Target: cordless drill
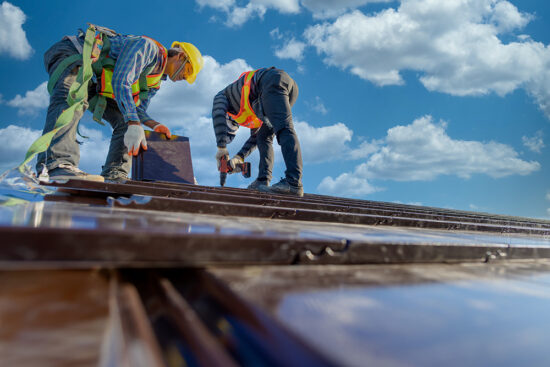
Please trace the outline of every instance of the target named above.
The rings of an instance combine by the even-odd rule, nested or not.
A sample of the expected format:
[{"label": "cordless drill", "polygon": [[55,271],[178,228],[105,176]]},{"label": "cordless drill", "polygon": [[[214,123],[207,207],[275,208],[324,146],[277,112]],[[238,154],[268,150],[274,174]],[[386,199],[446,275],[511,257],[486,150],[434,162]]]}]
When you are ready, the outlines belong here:
[{"label": "cordless drill", "polygon": [[232,168],[229,163],[229,156],[223,156],[220,161],[220,165],[219,169],[220,173],[220,185],[223,187],[225,184],[228,173],[232,173],[233,171],[237,172],[241,172],[245,178],[251,178],[251,167],[250,162],[245,162],[236,164],[235,168]]}]

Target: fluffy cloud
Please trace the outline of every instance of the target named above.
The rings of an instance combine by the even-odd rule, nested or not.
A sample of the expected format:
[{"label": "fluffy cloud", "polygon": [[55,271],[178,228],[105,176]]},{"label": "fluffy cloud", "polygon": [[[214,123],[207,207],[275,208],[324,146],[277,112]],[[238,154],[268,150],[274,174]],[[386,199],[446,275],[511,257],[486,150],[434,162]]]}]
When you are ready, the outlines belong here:
[{"label": "fluffy cloud", "polygon": [[302,0],[301,2],[303,6],[313,13],[314,18],[329,18],[338,16],[346,12],[360,7],[370,3],[380,3],[389,2],[392,0],[341,0],[337,1],[331,0]]},{"label": "fluffy cloud", "polygon": [[304,162],[311,163],[318,163],[339,160],[345,158],[349,150],[348,143],[351,141],[353,133],[347,126],[342,123],[338,123],[330,126],[320,127],[314,127],[305,122],[299,121],[295,121],[295,129],[299,138]]},{"label": "fluffy cloud", "polygon": [[[41,136],[42,131],[27,128],[14,125],[10,125],[0,130],[0,172],[13,168],[20,164],[24,159],[26,153],[31,143]],[[78,138],[83,142],[80,147],[81,155],[80,168],[88,172],[99,174],[107,154],[110,137],[104,137],[102,131],[81,125],[80,130],[82,134],[89,137],[89,139]],[[30,164],[34,170],[35,159]]]},{"label": "fluffy cloud", "polygon": [[329,0],[250,0],[243,6],[239,6],[235,0],[195,0],[200,7],[210,7],[217,10],[225,12],[227,15],[226,25],[231,26],[240,26],[252,18],[256,16],[262,19],[268,9],[272,9],[284,14],[298,14],[301,10],[302,6],[311,12],[314,18],[330,18],[338,16],[350,10],[356,9],[370,3],[381,3],[390,2],[393,0],[338,0],[340,1]]},{"label": "fluffy cloud", "polygon": [[26,92],[24,96],[18,94],[11,100],[7,102],[7,105],[17,108],[20,115],[33,115],[37,113],[39,109],[47,108],[49,104],[49,95],[47,89],[47,82],[43,82],[43,83],[33,90]]},{"label": "fluffy cloud", "polygon": [[8,126],[0,130],[0,172],[13,168],[20,164],[23,160],[31,142],[35,140],[41,135],[41,131],[22,127],[14,125],[8,125]]},{"label": "fluffy cloud", "polygon": [[357,196],[363,193],[368,193],[378,189],[369,183],[374,180],[417,181],[432,180],[441,175],[453,175],[466,179],[475,174],[483,174],[496,178],[512,175],[527,175],[540,169],[540,163],[533,161],[525,161],[519,158],[519,154],[510,146],[496,142],[483,142],[452,139],[446,134],[446,122],[434,123],[431,116],[424,116],[407,125],[398,125],[388,130],[384,140],[366,143],[355,151],[358,158],[361,154],[361,147],[366,150],[362,155],[367,157],[366,162],[357,166],[353,172],[343,174],[334,179],[330,176],[323,179],[318,189],[329,194],[338,187],[344,187],[347,195]]},{"label": "fluffy cloud", "polygon": [[257,16],[257,17],[262,18],[268,9],[273,9],[285,14],[298,13],[300,9],[298,0],[251,0],[244,6],[239,6],[235,0],[224,0],[220,1],[206,0],[196,0],[200,7],[208,6],[217,10],[224,11],[227,15],[226,25],[231,26],[240,26],[245,23],[250,19]]},{"label": "fluffy cloud", "polygon": [[292,59],[296,61],[300,61],[303,59],[303,55],[306,45],[304,42],[298,41],[294,38],[290,38],[280,49],[275,50],[275,55],[281,59]]},{"label": "fluffy cloud", "polygon": [[404,81],[401,75],[402,70],[413,70],[421,73],[420,80],[427,89],[461,96],[494,93],[504,95],[518,88],[525,88],[536,100],[550,118],[550,48],[542,43],[523,37],[518,37],[517,41],[505,43],[498,37],[503,33],[515,31],[525,26],[533,16],[521,12],[509,2],[504,0],[453,0],[443,1],[421,0],[403,0],[398,9],[390,8],[372,15],[366,15],[358,10],[341,16],[334,21],[308,27],[304,34],[309,44],[326,57],[325,62],[348,70],[359,77],[379,85],[402,85]]},{"label": "fluffy cloud", "polygon": [[29,58],[33,51],[26,37],[26,34],[22,27],[26,20],[26,16],[20,8],[6,1],[4,1],[0,6],[0,54],[6,53],[12,57],[23,60]]},{"label": "fluffy cloud", "polygon": [[347,197],[353,197],[364,196],[382,190],[382,189],[371,185],[365,178],[355,176],[354,174],[348,173],[343,173],[335,179],[329,176],[324,178],[317,187],[317,191],[322,194],[331,195],[335,195]]},{"label": "fluffy cloud", "polygon": [[311,108],[312,110],[317,112],[323,115],[325,115],[329,112],[328,111],[323,102],[319,96],[316,96],[315,98],[315,102],[312,104],[306,102]]},{"label": "fluffy cloud", "polygon": [[[96,174],[100,174],[107,155],[112,131],[109,127],[101,130],[96,129],[101,127],[91,120],[89,113],[86,119],[90,122],[86,121],[87,126],[94,126],[94,128],[88,127],[83,124],[80,125],[79,129],[82,134],[89,139],[78,138],[82,143],[80,146],[80,161],[79,168],[89,173]],[[105,134],[109,136],[104,136]]]},{"label": "fluffy cloud", "polygon": [[516,174],[527,175],[540,169],[540,163],[533,161],[525,161],[519,158],[517,152],[510,146],[492,141],[488,142],[457,140],[453,139],[446,134],[446,122],[434,123],[431,116],[425,116],[416,120],[410,125],[394,127],[388,130],[384,145],[376,152],[369,157],[366,163],[362,164],[358,169],[366,178],[388,179],[400,181],[431,180],[440,175],[454,175],[466,179],[475,174],[485,174],[491,177],[498,178]]},{"label": "fluffy cloud", "polygon": [[526,147],[531,151],[537,153],[541,153],[542,150],[545,146],[543,139],[543,134],[542,130],[540,130],[536,132],[536,133],[533,137],[529,137],[525,136],[522,137],[522,141],[525,147]]}]

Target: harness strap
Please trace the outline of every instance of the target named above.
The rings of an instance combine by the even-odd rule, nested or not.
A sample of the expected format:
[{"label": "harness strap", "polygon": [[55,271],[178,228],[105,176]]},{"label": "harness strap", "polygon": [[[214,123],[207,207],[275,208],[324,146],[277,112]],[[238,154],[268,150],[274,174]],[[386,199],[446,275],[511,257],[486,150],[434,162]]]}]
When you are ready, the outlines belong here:
[{"label": "harness strap", "polygon": [[69,36],[64,36],[63,39],[67,39],[71,41],[74,46],[77,50],[79,54],[82,54],[83,50],[83,49],[82,45],[78,42],[77,37],[73,35]]},{"label": "harness strap", "polygon": [[105,125],[105,124],[102,120],[102,118],[107,106],[107,101],[106,97],[101,95],[97,94],[90,100],[89,101],[89,107],[90,111],[93,111],[93,120],[101,124],[101,125]]},{"label": "harness strap", "polygon": [[77,61],[82,60],[82,54],[75,54],[66,58],[58,64],[58,65],[50,77],[47,86],[48,91],[50,95],[53,93],[53,89],[58,80],[61,75],[65,70],[70,65]]},{"label": "harness strap", "polygon": [[83,65],[79,70],[75,82],[71,85],[67,99],[69,107],[61,113],[56,122],[53,129],[33,142],[26,154],[24,161],[20,164],[18,168],[20,172],[24,172],[24,166],[37,154],[46,151],[50,145],[53,138],[58,131],[71,123],[73,123],[75,112],[83,110],[87,107],[88,89],[88,84],[93,74],[91,66],[91,52],[96,30],[97,29],[91,24],[86,33],[82,55]]}]

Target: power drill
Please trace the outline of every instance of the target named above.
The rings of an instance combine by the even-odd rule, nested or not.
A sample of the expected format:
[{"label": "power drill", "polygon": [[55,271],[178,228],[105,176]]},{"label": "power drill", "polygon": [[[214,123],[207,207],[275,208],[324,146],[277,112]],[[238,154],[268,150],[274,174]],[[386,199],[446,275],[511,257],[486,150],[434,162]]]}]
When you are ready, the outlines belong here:
[{"label": "power drill", "polygon": [[220,161],[220,165],[219,169],[220,173],[220,185],[223,187],[225,184],[228,173],[232,173],[233,171],[240,172],[246,178],[251,178],[251,167],[250,162],[246,162],[237,164],[235,168],[232,168],[229,164],[229,156],[223,156]]}]

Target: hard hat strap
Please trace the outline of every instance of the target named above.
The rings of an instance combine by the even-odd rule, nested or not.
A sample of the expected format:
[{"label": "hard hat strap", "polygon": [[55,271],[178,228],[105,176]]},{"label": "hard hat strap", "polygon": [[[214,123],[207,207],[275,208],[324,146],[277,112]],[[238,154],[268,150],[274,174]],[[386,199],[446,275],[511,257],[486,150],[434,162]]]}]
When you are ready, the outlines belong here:
[{"label": "hard hat strap", "polygon": [[189,58],[186,54],[186,57],[183,62],[179,67],[170,77],[172,79],[173,79],[182,71],[185,66],[186,63],[189,62]]}]

